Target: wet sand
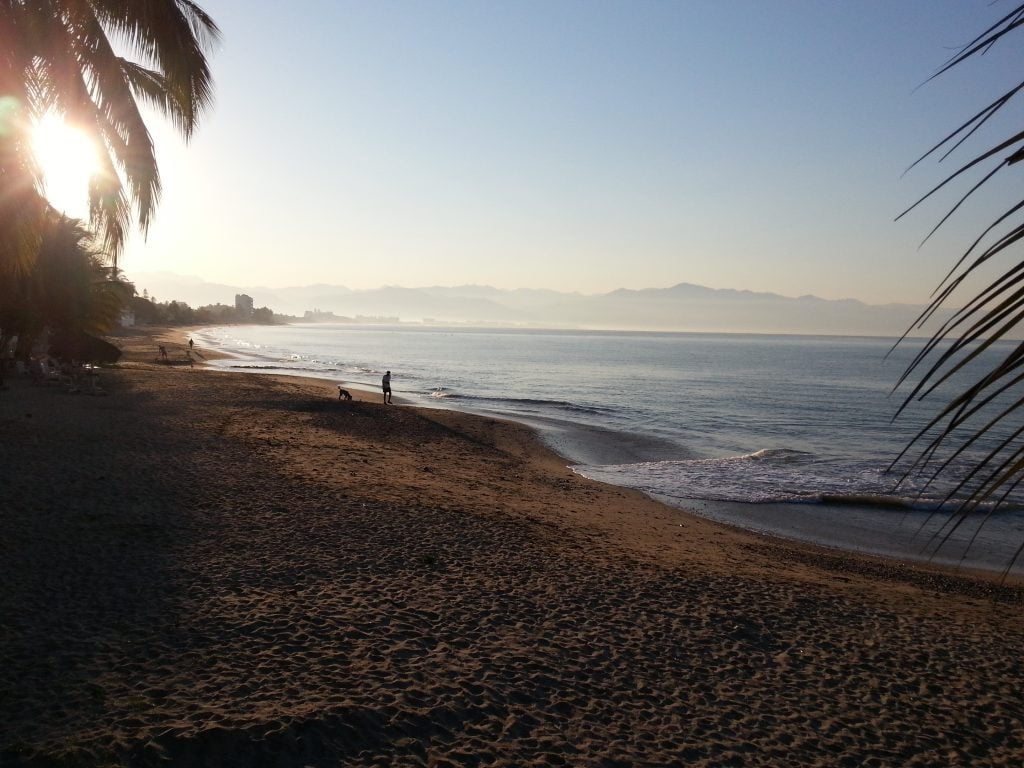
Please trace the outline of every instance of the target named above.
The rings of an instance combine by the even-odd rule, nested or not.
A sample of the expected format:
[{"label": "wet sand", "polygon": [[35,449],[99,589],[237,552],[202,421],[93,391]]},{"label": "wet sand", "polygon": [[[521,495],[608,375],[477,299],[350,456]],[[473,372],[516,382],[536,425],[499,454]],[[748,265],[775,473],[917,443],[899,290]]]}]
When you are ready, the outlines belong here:
[{"label": "wet sand", "polygon": [[104,397],[16,381],[0,395],[0,765],[34,765],[815,766],[1016,766],[1024,762],[1024,594],[1017,583],[804,547],[748,534],[676,511],[639,494],[577,478],[523,426],[458,413],[382,405],[372,392],[346,403],[324,382],[217,372],[156,363],[155,340],[140,332],[115,340],[126,347],[126,360],[100,374]]},{"label": "wet sand", "polygon": [[851,498],[813,504],[780,503],[774,504],[750,504],[693,499],[673,500],[666,501],[699,515],[743,529],[848,552],[861,553],[907,561],[987,571],[997,574],[1012,574],[1018,581],[1024,574],[1024,560],[1019,551],[1024,539],[1024,526],[1018,511],[988,515],[981,513],[961,518],[954,512],[935,512],[879,503],[865,504]]}]

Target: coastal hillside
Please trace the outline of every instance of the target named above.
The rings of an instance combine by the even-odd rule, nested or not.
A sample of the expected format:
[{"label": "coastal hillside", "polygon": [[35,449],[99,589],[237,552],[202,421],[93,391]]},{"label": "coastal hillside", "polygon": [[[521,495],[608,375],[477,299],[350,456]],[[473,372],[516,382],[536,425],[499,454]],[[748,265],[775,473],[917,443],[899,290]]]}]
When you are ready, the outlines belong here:
[{"label": "coastal hillside", "polygon": [[414,288],[390,286],[367,290],[320,284],[285,288],[217,284],[168,272],[131,274],[136,287],[162,299],[177,299],[196,305],[228,300],[238,292],[252,296],[256,304],[269,306],[279,313],[298,316],[315,309],[341,316],[397,317],[404,322],[428,322],[665,331],[894,336],[902,334],[920,313],[922,306],[903,304],[871,305],[854,299],[830,300],[812,296],[789,297],[771,293],[709,288],[684,282],[668,288],[620,289],[599,295],[528,289],[506,290],[485,286],[426,287]]}]

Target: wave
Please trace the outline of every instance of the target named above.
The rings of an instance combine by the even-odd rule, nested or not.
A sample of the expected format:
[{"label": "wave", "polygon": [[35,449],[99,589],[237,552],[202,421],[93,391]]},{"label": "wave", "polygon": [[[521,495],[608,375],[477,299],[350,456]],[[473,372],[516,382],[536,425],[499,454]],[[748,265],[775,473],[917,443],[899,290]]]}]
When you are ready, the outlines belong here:
[{"label": "wave", "polygon": [[808,452],[790,449],[763,449],[752,453],[739,456],[734,458],[741,460],[769,461],[778,462],[801,462],[812,461],[814,458],[814,454]]},{"label": "wave", "polygon": [[612,408],[582,404],[558,400],[527,398],[493,397],[489,396],[452,392],[443,387],[437,387],[429,392],[426,396],[436,399],[446,399],[477,403],[499,410],[531,408],[562,411],[580,414],[586,414],[598,416],[614,412]]},{"label": "wave", "polygon": [[257,370],[282,370],[297,369],[290,366],[278,365],[239,364],[232,364],[223,367],[234,369]]},{"label": "wave", "polygon": [[259,364],[252,363],[248,364],[230,364],[222,367],[231,369],[248,370],[259,370],[295,372],[303,372],[324,373],[323,369],[306,366],[299,366],[283,364]]},{"label": "wave", "polygon": [[575,412],[599,415],[614,412],[615,409],[607,407],[580,404],[566,401],[525,398],[513,398],[506,401],[515,404],[544,407],[548,407]]},{"label": "wave", "polygon": [[[908,499],[895,496],[863,494],[839,494],[823,493],[818,496],[816,500],[823,504],[838,506],[852,506],[886,508],[902,510],[915,509],[922,509],[921,505],[915,503]],[[926,505],[923,509],[932,509],[935,507]]]},{"label": "wave", "polygon": [[[591,479],[634,488],[682,507],[687,499],[752,504],[814,504],[838,507],[870,507],[898,511],[957,512],[963,499],[951,495],[954,485],[897,485],[896,477],[887,472],[887,465],[877,462],[826,459],[807,452],[784,449],[766,449],[738,456],[680,461],[665,461],[615,465],[581,466],[574,468],[577,473]],[[1015,505],[1005,509],[1010,512],[1019,511],[1021,506]]]}]

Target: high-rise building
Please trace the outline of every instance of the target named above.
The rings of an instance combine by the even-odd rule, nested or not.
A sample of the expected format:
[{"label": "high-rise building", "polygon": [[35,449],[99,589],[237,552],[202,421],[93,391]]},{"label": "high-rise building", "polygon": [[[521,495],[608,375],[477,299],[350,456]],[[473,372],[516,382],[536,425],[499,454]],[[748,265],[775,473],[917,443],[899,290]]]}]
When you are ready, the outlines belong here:
[{"label": "high-rise building", "polygon": [[246,315],[252,314],[254,310],[254,303],[253,298],[245,294],[235,294],[235,309],[240,313]]}]

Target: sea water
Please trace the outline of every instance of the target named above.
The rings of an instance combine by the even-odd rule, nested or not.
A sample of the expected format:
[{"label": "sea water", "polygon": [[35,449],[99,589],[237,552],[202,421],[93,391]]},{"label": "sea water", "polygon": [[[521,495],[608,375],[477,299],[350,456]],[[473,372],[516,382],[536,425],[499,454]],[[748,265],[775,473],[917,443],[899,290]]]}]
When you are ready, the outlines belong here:
[{"label": "sea water", "polygon": [[[394,395],[414,404],[450,408],[505,417],[530,424],[585,477],[640,490],[671,505],[749,529],[865,552],[1000,570],[1010,565],[1024,540],[1024,494],[1011,495],[1009,507],[963,520],[955,514],[959,502],[947,498],[969,456],[931,482],[890,470],[890,465],[942,402],[941,396],[909,407],[897,420],[893,418],[903,395],[892,388],[923,342],[911,339],[893,349],[893,339],[862,338],[458,328],[406,325],[299,324],[283,326],[214,327],[196,335],[198,342],[234,355],[211,364],[225,369],[319,377],[347,387],[378,389],[382,372],[391,370]],[[990,364],[998,348],[978,365]]]}]

